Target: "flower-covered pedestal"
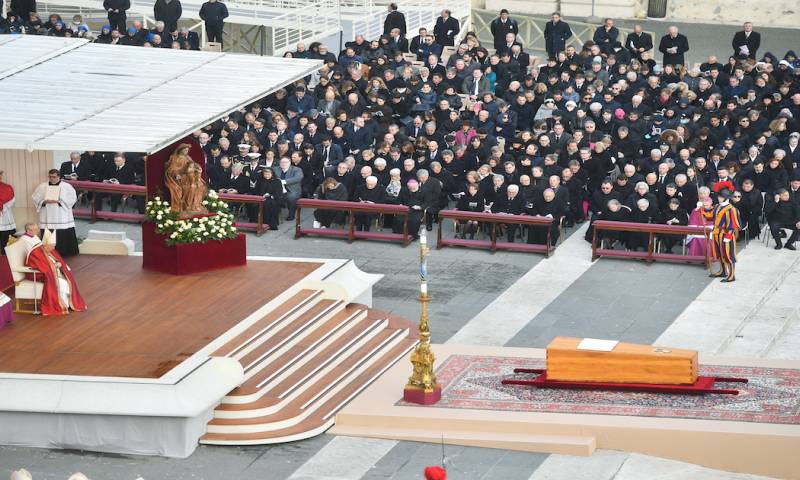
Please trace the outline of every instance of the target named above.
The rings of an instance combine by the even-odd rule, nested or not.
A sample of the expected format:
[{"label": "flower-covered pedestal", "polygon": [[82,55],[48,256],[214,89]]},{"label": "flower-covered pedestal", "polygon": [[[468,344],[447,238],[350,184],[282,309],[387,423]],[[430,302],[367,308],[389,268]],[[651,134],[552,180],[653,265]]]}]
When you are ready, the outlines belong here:
[{"label": "flower-covered pedestal", "polygon": [[144,222],[142,226],[143,252],[143,268],[175,275],[184,275],[225,268],[246,265],[246,239],[244,234],[239,233],[233,225],[233,217],[227,210],[227,204],[219,199],[214,191],[210,191],[203,205],[209,210],[209,214],[191,215],[181,215],[171,211],[169,203],[156,196],[147,203]]},{"label": "flower-covered pedestal", "polygon": [[156,232],[156,225],[147,221],[142,227],[143,237],[143,268],[150,270],[177,275],[182,275],[198,273],[206,271],[246,265],[246,239],[244,234],[240,233],[234,237],[225,239],[221,241],[211,241],[204,243],[191,243],[171,245],[166,244],[167,236]]}]

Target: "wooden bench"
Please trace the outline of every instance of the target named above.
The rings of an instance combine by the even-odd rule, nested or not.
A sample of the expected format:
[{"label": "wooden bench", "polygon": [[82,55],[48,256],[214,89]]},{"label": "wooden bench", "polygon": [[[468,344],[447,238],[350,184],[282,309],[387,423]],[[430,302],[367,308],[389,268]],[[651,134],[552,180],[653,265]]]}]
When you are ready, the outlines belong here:
[{"label": "wooden bench", "polygon": [[[323,200],[315,199],[301,199],[297,201],[295,239],[310,235],[339,238],[345,238],[350,243],[357,239],[380,240],[400,242],[403,246],[407,246],[412,240],[408,230],[408,207],[403,205],[367,203],[361,202]],[[346,212],[346,223],[344,229],[303,227],[302,222],[301,211],[310,208]],[[387,214],[402,217],[403,224],[401,233],[387,232],[381,230],[377,231],[355,231],[355,215],[359,213],[375,215]]]},{"label": "wooden bench", "polygon": [[[438,212],[439,224],[437,235],[437,249],[447,246],[457,246],[488,249],[493,252],[501,250],[541,253],[548,257],[556,247],[552,244],[550,229],[553,222],[552,218],[539,216],[517,215],[460,211],[452,209]],[[548,229],[546,244],[534,244],[498,241],[497,230],[500,224],[514,224],[524,226],[536,226]],[[443,219],[453,219],[456,223],[460,220],[481,222],[489,224],[490,238],[486,240],[450,238],[443,237]]]},{"label": "wooden bench", "polygon": [[[76,180],[64,180],[78,191],[146,197],[146,187],[141,185],[128,185]],[[93,195],[88,208],[73,208],[73,216],[80,218],[88,218],[91,224],[99,220],[119,220],[140,223],[144,220],[144,215],[137,212],[112,212],[97,209],[97,195]],[[258,219],[256,223],[235,221],[234,225],[239,229],[254,231],[258,237],[263,234],[268,228],[263,222],[263,197],[255,195],[227,194],[221,193],[218,197],[227,202],[258,204]]]},{"label": "wooden bench", "polygon": [[[703,264],[708,268],[712,267],[710,253],[711,248],[708,236],[712,227],[651,224],[597,220],[591,223],[593,228],[592,243],[592,261],[596,260],[601,257],[622,258],[643,260],[647,262],[662,261],[695,264]],[[705,255],[700,256],[658,252],[656,248],[656,235],[692,235],[705,237]],[[605,248],[599,243],[603,236],[598,233],[604,231],[613,231],[648,234],[648,242],[647,249],[643,252]]]},{"label": "wooden bench", "polygon": [[[73,186],[76,191],[90,192],[104,194],[119,194],[125,196],[135,196],[146,197],[146,187],[141,185],[120,184],[86,181],[73,180],[63,180],[67,183]],[[117,212],[98,210],[97,206],[97,201],[98,195],[94,194],[89,202],[89,208],[73,208],[73,216],[80,218],[88,218],[91,223],[95,223],[98,219],[105,220],[118,220],[135,222],[139,223],[143,221],[144,215],[137,212]]]},{"label": "wooden bench", "polygon": [[270,226],[264,224],[264,198],[258,195],[219,193],[219,198],[229,203],[253,204],[257,206],[257,218],[256,222],[249,222],[235,221],[234,224],[238,229],[256,232],[256,236],[261,236]]}]

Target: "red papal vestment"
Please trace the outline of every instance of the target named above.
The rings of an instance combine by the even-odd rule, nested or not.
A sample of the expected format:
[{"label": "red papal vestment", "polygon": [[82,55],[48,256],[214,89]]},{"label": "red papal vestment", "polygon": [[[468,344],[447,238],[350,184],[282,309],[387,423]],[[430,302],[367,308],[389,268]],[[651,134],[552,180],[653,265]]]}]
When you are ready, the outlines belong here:
[{"label": "red papal vestment", "polygon": [[[69,267],[57,251],[53,248],[50,252],[45,251],[44,244],[37,238],[24,235],[22,238],[29,246],[25,265],[42,272],[36,275],[38,281],[43,281],[44,287],[41,302],[41,311],[44,316],[64,315],[69,313],[69,309],[76,311],[86,311],[86,305],[78,290],[76,283]],[[32,279],[32,274],[28,274],[30,279]],[[61,265],[60,269],[57,264]]]}]

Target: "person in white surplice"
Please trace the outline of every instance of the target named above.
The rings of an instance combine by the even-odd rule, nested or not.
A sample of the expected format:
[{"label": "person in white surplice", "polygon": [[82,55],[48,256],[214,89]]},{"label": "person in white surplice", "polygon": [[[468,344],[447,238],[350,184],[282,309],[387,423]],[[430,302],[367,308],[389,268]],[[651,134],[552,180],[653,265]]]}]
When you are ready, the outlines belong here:
[{"label": "person in white surplice", "polygon": [[78,255],[78,245],[72,208],[78,199],[75,189],[68,183],[61,181],[59,170],[51,169],[48,173],[48,181],[38,185],[31,198],[39,214],[39,224],[41,229],[56,230],[56,249],[62,257]]}]

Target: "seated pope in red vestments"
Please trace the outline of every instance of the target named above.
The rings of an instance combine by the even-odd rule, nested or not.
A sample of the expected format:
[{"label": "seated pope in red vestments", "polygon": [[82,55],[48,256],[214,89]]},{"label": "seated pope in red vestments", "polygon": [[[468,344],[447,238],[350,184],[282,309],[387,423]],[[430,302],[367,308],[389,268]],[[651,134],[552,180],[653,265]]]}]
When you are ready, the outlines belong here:
[{"label": "seated pope in red vestments", "polygon": [[[69,267],[55,249],[55,242],[50,242],[47,234],[43,243],[39,238],[39,226],[33,223],[25,225],[25,234],[19,239],[26,244],[26,260],[25,265],[42,273],[36,274],[36,281],[43,282],[44,286],[41,302],[41,311],[43,315],[67,315],[70,309],[74,311],[86,311],[86,305],[78,290],[75,280]],[[34,274],[28,274],[32,278]]]}]

